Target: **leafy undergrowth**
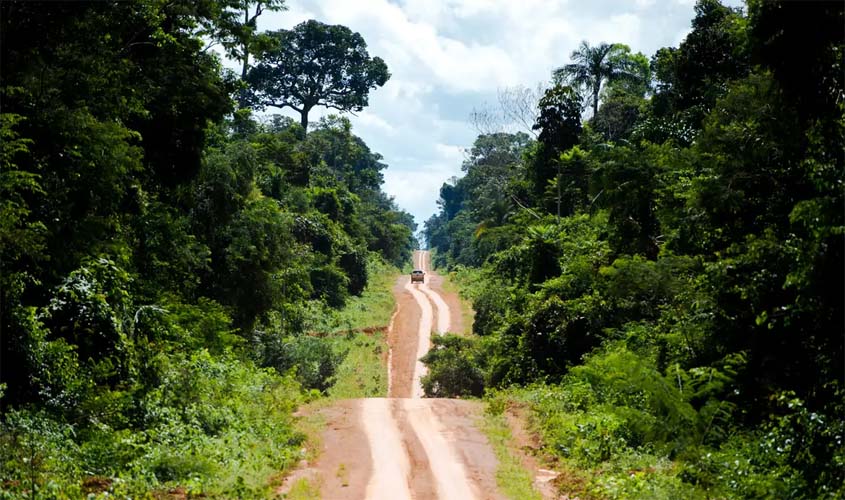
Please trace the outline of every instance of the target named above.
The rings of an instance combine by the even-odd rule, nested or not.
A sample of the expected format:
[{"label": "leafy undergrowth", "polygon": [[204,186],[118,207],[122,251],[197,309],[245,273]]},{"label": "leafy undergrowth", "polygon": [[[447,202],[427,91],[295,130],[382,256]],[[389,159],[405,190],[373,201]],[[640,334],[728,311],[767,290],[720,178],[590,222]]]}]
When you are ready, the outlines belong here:
[{"label": "leafy undergrowth", "polygon": [[387,327],[394,310],[395,304],[392,291],[396,278],[400,271],[396,267],[389,264],[380,259],[373,258],[368,261],[368,271],[370,278],[368,285],[360,297],[351,297],[341,311],[337,312],[329,328],[335,332],[363,331],[367,332],[378,331]]},{"label": "leafy undergrowth", "polygon": [[[0,423],[0,499],[27,498],[54,498],[61,499],[122,497],[183,498],[270,498],[286,474],[312,446],[305,445],[308,429],[296,423],[293,412],[304,403],[344,398],[386,395],[385,334],[394,303],[390,291],[397,270],[372,258],[370,286],[361,297],[349,301],[349,307],[321,321],[344,326],[336,332],[282,336],[272,323],[257,332],[248,348],[229,334],[229,318],[213,304],[200,311],[173,303],[162,309],[159,330],[164,334],[218,339],[230,345],[214,351],[204,348],[189,352],[146,349],[147,359],[139,360],[133,376],[144,380],[136,385],[95,388],[82,385],[83,379],[50,380],[51,385],[66,388],[55,396],[63,408],[76,403],[78,407],[66,415],[22,408],[7,411]],[[44,341],[44,355],[61,361],[61,345]],[[308,498],[310,485],[301,485],[296,490]]]},{"label": "leafy undergrowth", "polygon": [[[257,368],[249,362],[225,356],[214,357],[204,350],[189,356],[174,356],[156,360],[164,365],[161,383],[128,409],[114,415],[100,413],[86,426],[63,423],[41,412],[14,409],[6,414],[3,422],[0,471],[3,479],[1,498],[128,498],[153,493],[163,497],[183,495],[228,498],[266,498],[272,487],[267,478],[297,462],[303,435],[294,430],[291,412],[302,400],[299,385],[291,376],[280,376],[271,370]],[[98,403],[116,412],[127,396],[116,391],[104,396]],[[137,419],[140,429],[132,429],[120,420]]]},{"label": "leafy undergrowth", "polygon": [[[730,429],[727,409],[709,405],[690,404],[688,395],[634,354],[619,348],[611,348],[588,358],[585,364],[576,368],[558,385],[538,383],[526,387],[487,391],[490,413],[501,415],[511,404],[529,408],[529,424],[540,437],[543,452],[561,473],[556,482],[561,493],[584,499],[635,499],[843,498],[843,487],[817,486],[821,495],[811,494],[806,472],[795,465],[795,457],[806,457],[826,446],[836,446],[834,438],[842,433],[842,424],[828,416],[808,411],[797,398],[784,395],[772,404],[780,406],[780,416],[752,430]],[[834,462],[843,463],[842,449],[833,452]],[[693,385],[690,375],[678,372],[684,383]]]},{"label": "leafy undergrowth", "polygon": [[[370,260],[370,282],[360,297],[355,297],[349,300],[345,308],[339,312],[336,324],[341,325],[330,338],[335,351],[344,353],[344,358],[337,368],[332,385],[327,392],[331,399],[342,399],[386,396],[388,383],[386,366],[387,356],[386,332],[395,307],[392,289],[399,271],[393,266],[378,260]],[[337,334],[343,330],[346,334]]]}]

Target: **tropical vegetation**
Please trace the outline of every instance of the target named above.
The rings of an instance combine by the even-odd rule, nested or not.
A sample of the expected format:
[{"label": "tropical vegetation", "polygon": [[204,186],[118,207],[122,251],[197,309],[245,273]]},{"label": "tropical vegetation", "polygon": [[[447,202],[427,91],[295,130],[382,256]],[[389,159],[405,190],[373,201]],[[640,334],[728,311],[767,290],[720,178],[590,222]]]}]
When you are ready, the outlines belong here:
[{"label": "tropical vegetation", "polygon": [[845,310],[845,175],[845,33],[842,3],[749,0],[745,11],[727,7],[714,0],[698,0],[690,32],[678,47],[664,47],[649,58],[616,44],[583,44],[555,75],[539,106],[536,141],[524,133],[499,132],[479,136],[463,165],[465,176],[440,188],[439,212],[425,223],[425,234],[438,265],[453,272],[475,307],[474,336],[441,338],[429,357],[428,392],[440,396],[486,395],[492,412],[525,411],[542,441],[544,455],[558,463],[560,492],[581,498],[836,498],[845,497]]},{"label": "tropical vegetation", "polygon": [[[282,116],[258,115],[242,104],[256,88],[246,79],[276,49],[274,36],[256,32],[256,19],[263,11],[284,9],[278,0],[146,1],[132,2],[1,2],[0,7],[0,99],[3,105],[0,126],[0,310],[2,338],[0,361],[0,498],[87,498],[203,495],[226,498],[268,497],[284,471],[299,461],[303,436],[294,429],[292,413],[300,403],[331,391],[354,345],[367,343],[355,330],[363,326],[343,307],[357,304],[373,279],[406,263],[415,244],[413,219],[382,192],[384,162],[353,132],[349,120],[334,115],[320,120],[305,134],[304,125]],[[333,47],[361,36],[333,26],[318,41]],[[224,69],[210,46],[219,45],[242,65],[241,75]],[[366,104],[366,85],[343,103],[357,109]],[[378,391],[384,382],[361,381],[366,391]],[[356,391],[348,381],[342,392]]]}]

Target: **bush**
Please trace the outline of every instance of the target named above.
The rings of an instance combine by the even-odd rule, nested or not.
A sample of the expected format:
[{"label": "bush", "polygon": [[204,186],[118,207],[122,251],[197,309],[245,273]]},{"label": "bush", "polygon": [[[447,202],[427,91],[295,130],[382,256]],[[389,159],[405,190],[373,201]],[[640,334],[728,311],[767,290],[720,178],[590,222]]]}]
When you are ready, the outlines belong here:
[{"label": "bush", "polygon": [[485,385],[481,359],[478,347],[478,342],[474,339],[450,334],[432,338],[432,348],[421,360],[428,366],[428,374],[422,378],[422,385],[426,395],[430,397],[479,397],[483,395]]},{"label": "bush", "polygon": [[[3,481],[0,487],[0,498],[55,497],[62,489],[63,480],[81,473],[80,465],[76,459],[79,450],[73,440],[73,430],[71,426],[62,423],[52,418],[45,413],[23,410],[11,410],[6,413],[0,427],[0,477]],[[66,492],[62,498],[73,498],[74,492]]]},{"label": "bush", "polygon": [[292,371],[297,381],[306,389],[314,389],[324,392],[333,385],[335,372],[347,353],[334,351],[331,343],[321,338],[306,335],[285,337],[269,332],[256,331],[253,343],[254,355],[261,366],[274,368],[279,374],[284,374]]}]

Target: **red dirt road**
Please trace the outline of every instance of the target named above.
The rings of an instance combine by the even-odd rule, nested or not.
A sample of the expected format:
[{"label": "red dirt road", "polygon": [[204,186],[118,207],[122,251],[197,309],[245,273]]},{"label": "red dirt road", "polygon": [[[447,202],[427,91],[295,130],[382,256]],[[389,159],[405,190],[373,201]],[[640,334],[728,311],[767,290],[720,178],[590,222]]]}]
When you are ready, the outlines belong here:
[{"label": "red dirt road", "polygon": [[411,285],[409,277],[401,276],[394,288],[397,306],[388,335],[390,388],[388,398],[374,398],[342,401],[320,411],[327,423],[322,433],[322,449],[316,462],[294,473],[280,492],[286,491],[295,480],[305,477],[319,487],[321,499],[378,499],[391,500],[414,499],[503,499],[496,486],[495,476],[498,462],[485,436],[474,426],[482,409],[480,402],[424,398],[419,379],[425,374],[425,366],[418,361],[429,349],[431,335],[461,330],[460,304],[454,294],[443,294],[439,285],[443,282],[430,269],[428,252],[420,251],[414,254],[415,267],[426,270],[426,283]]}]

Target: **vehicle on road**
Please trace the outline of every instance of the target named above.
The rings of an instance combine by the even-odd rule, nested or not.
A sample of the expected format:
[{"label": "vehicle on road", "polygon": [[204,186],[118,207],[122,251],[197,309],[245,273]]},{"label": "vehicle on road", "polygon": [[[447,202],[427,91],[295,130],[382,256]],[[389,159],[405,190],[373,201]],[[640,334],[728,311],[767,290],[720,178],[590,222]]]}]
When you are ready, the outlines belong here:
[{"label": "vehicle on road", "polygon": [[411,283],[419,282],[420,283],[424,283],[424,278],[425,274],[423,270],[416,269],[411,272]]}]

